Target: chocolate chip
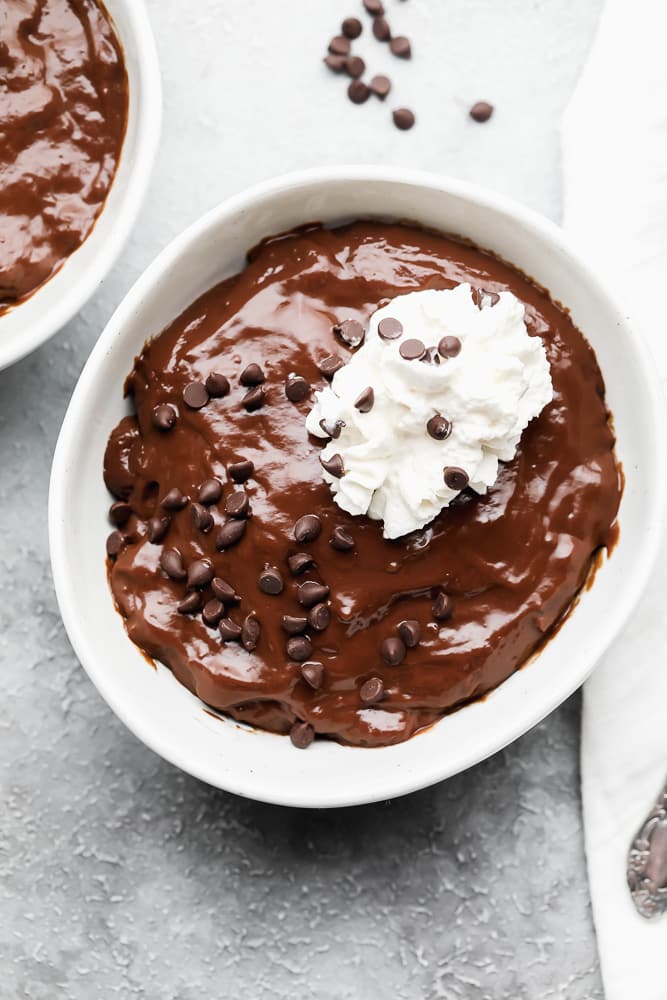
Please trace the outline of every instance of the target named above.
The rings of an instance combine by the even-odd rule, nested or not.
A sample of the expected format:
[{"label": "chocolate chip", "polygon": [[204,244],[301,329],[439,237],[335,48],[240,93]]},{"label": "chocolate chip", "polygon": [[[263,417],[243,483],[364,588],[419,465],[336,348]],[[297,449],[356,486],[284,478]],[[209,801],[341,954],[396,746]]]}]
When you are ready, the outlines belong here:
[{"label": "chocolate chip", "polygon": [[366,67],[364,60],[358,56],[348,56],[346,59],[345,68],[349,76],[354,79],[358,79],[364,74]]},{"label": "chocolate chip", "polygon": [[472,119],[479,123],[483,123],[489,120],[493,114],[494,108],[490,103],[483,101],[478,101],[470,109],[469,114]]},{"label": "chocolate chip", "polygon": [[333,439],[339,439],[342,430],[346,425],[343,420],[336,420],[334,424],[328,423],[324,418],[319,421],[319,425],[326,435]]},{"label": "chocolate chip", "polygon": [[322,663],[318,661],[308,661],[301,664],[301,673],[302,677],[313,690],[319,690],[322,686],[324,675],[324,668]]},{"label": "chocolate chip", "polygon": [[222,485],[218,479],[212,478],[203,482],[200,487],[198,493],[198,500],[200,504],[207,506],[215,504],[221,499],[223,491]]},{"label": "chocolate chip", "polygon": [[418,360],[424,356],[426,350],[425,346],[421,340],[415,338],[411,338],[402,342],[399,348],[399,352],[402,358],[409,361]]},{"label": "chocolate chip", "polygon": [[347,56],[343,55],[328,54],[323,60],[326,66],[333,72],[340,73],[346,68],[347,60]]},{"label": "chocolate chip", "polygon": [[328,598],[330,591],[329,587],[314,581],[307,581],[299,586],[297,598],[300,604],[306,608],[311,608]]},{"label": "chocolate chip", "polygon": [[342,23],[342,33],[349,39],[357,39],[361,34],[363,29],[361,21],[355,17],[346,17]]},{"label": "chocolate chip", "polygon": [[288,639],[286,645],[287,654],[290,659],[299,662],[304,662],[310,657],[313,648],[310,639],[306,636],[295,636]]},{"label": "chocolate chip", "polygon": [[125,501],[117,501],[112,504],[109,509],[109,518],[110,522],[118,527],[121,527],[127,523],[132,512],[131,507]]},{"label": "chocolate chip", "polygon": [[257,386],[253,388],[250,388],[243,398],[242,403],[243,408],[248,412],[255,412],[263,406],[265,401],[265,392],[262,386]]},{"label": "chocolate chip", "polygon": [[187,585],[189,588],[202,589],[210,584],[214,576],[214,572],[213,567],[209,559],[201,558],[192,562],[188,568],[187,573]]},{"label": "chocolate chip", "polygon": [[[355,348],[359,346],[364,340],[365,336],[365,331],[363,325],[359,322],[353,319],[347,319],[332,327],[334,335],[338,336],[349,346]],[[342,363],[338,367],[342,367]]]},{"label": "chocolate chip", "polygon": [[336,453],[328,459],[323,459],[320,454],[320,462],[324,470],[337,479],[341,479],[345,472],[342,458],[340,454]]},{"label": "chocolate chip", "polygon": [[381,100],[385,100],[391,90],[391,81],[386,75],[378,74],[371,79],[369,83],[369,88],[373,94]]},{"label": "chocolate chip", "polygon": [[358,105],[365,103],[368,99],[370,95],[370,89],[364,82],[358,79],[353,79],[348,87],[347,93],[351,102]]},{"label": "chocolate chip", "polygon": [[180,614],[189,615],[197,613],[200,609],[202,605],[202,597],[200,593],[195,590],[187,595],[181,603],[177,607],[177,609]]},{"label": "chocolate chip", "polygon": [[367,12],[373,16],[380,16],[384,15],[385,11],[382,0],[363,0],[363,4]]},{"label": "chocolate chip", "polygon": [[278,595],[284,590],[284,584],[282,576],[276,567],[266,565],[259,577],[259,589],[264,593],[268,595]]},{"label": "chocolate chip", "polygon": [[421,628],[419,622],[415,620],[404,620],[398,624],[397,629],[399,636],[407,648],[415,648],[419,643],[421,639]]},{"label": "chocolate chip", "polygon": [[247,518],[250,505],[247,493],[243,490],[236,490],[227,496],[224,507],[226,513],[231,517],[236,519]]},{"label": "chocolate chip", "polygon": [[175,548],[163,549],[160,556],[160,566],[171,579],[180,581],[186,578],[187,574],[183,564],[182,556],[179,550]]},{"label": "chocolate chip", "polygon": [[369,386],[365,389],[362,392],[356,400],[354,404],[356,409],[365,414],[371,411],[373,407],[375,398],[373,388]]},{"label": "chocolate chip", "polygon": [[453,608],[453,603],[450,596],[441,591],[437,596],[432,606],[432,612],[433,616],[436,621],[445,621],[451,616]]},{"label": "chocolate chip", "polygon": [[484,288],[477,288],[472,291],[473,300],[480,310],[485,308],[494,306],[499,301],[500,297],[498,293],[486,291]]},{"label": "chocolate chip", "polygon": [[152,421],[155,428],[161,431],[168,431],[175,425],[177,418],[177,412],[174,406],[167,403],[156,405],[152,412]]},{"label": "chocolate chip", "polygon": [[191,506],[191,515],[195,528],[205,534],[211,531],[214,525],[214,520],[210,512],[201,504],[197,502],[193,502]]},{"label": "chocolate chip", "polygon": [[309,612],[308,619],[311,627],[316,631],[323,631],[331,624],[331,611],[329,605],[325,603],[319,603],[312,608]]},{"label": "chocolate chip", "polygon": [[283,630],[290,636],[299,635],[305,631],[308,625],[308,620],[306,617],[298,616],[284,615],[281,622]]},{"label": "chocolate chip", "polygon": [[435,440],[444,440],[450,436],[452,430],[452,426],[451,422],[441,415],[437,414],[430,418],[426,425],[428,434]]},{"label": "chocolate chip", "polygon": [[125,536],[119,531],[114,531],[107,537],[106,544],[106,553],[111,558],[117,557],[126,542]]},{"label": "chocolate chip", "polygon": [[406,646],[400,637],[390,636],[383,640],[380,647],[380,653],[383,660],[390,666],[397,666],[401,664],[405,658],[407,651]]},{"label": "chocolate chip", "polygon": [[460,353],[462,344],[460,339],[455,336],[448,335],[439,340],[438,349],[439,354],[444,358],[451,358],[455,357]]},{"label": "chocolate chip", "polygon": [[329,381],[331,381],[336,372],[341,368],[344,367],[345,362],[339,357],[335,355],[330,355],[326,357],[319,363],[318,368],[323,377]]},{"label": "chocolate chip", "polygon": [[342,35],[340,36],[336,36],[332,38],[328,46],[328,49],[331,54],[347,56],[350,51],[350,39]]},{"label": "chocolate chip", "polygon": [[191,409],[198,410],[204,407],[209,402],[209,395],[203,383],[196,381],[188,384],[184,389],[182,394],[185,404]]},{"label": "chocolate chip", "polygon": [[211,582],[211,588],[216,598],[223,603],[227,604],[236,602],[238,598],[233,587],[226,581],[219,577],[215,577]]},{"label": "chocolate chip", "polygon": [[384,340],[391,340],[398,339],[402,334],[404,329],[402,324],[398,319],[391,317],[385,317],[378,323],[378,335]]},{"label": "chocolate chip", "polygon": [[299,552],[288,557],[288,566],[292,575],[297,576],[301,574],[314,565],[315,561],[309,553]]},{"label": "chocolate chip", "polygon": [[254,615],[250,614],[245,619],[242,627],[241,640],[242,644],[246,651],[251,652],[255,650],[258,644],[261,632],[261,626],[259,621]]},{"label": "chocolate chip", "polygon": [[265,382],[265,375],[261,367],[255,363],[251,363],[240,373],[240,384],[245,387],[255,387]]},{"label": "chocolate chip", "polygon": [[306,749],[314,742],[315,733],[312,725],[305,722],[296,721],[293,725],[290,731],[290,738],[293,745],[298,749]]},{"label": "chocolate chip", "polygon": [[229,394],[230,390],[230,384],[229,380],[224,374],[217,372],[210,373],[205,382],[205,387],[210,397],[215,398],[223,397]]},{"label": "chocolate chip", "polygon": [[392,114],[394,123],[399,130],[409,130],[415,125],[415,115],[410,109],[404,107],[393,110]]},{"label": "chocolate chip", "polygon": [[309,514],[301,517],[297,520],[294,526],[294,534],[295,540],[299,543],[304,543],[313,541],[319,537],[321,530],[321,522],[319,517],[314,514]]},{"label": "chocolate chip", "polygon": [[409,39],[404,36],[396,36],[390,40],[389,46],[392,53],[399,58],[406,59],[411,59],[411,45]]},{"label": "chocolate chip", "polygon": [[242,627],[228,617],[221,620],[219,627],[220,635],[224,642],[240,641],[242,634]]},{"label": "chocolate chip", "polygon": [[372,677],[363,683],[360,689],[360,699],[363,704],[368,706],[376,704],[382,700],[384,696],[384,685],[382,679],[378,677]]},{"label": "chocolate chip", "polygon": [[310,391],[310,385],[306,379],[298,375],[290,375],[285,384],[285,393],[288,399],[292,402],[301,402],[307,397]]},{"label": "chocolate chip", "polygon": [[164,509],[170,511],[178,511],[182,509],[187,505],[188,499],[176,488],[171,488],[159,504]]},{"label": "chocolate chip", "polygon": [[464,490],[469,485],[469,478],[464,469],[454,466],[446,466],[443,471],[444,479],[445,483],[450,489],[458,491]]},{"label": "chocolate chip", "polygon": [[211,628],[216,628],[220,623],[225,614],[225,609],[223,604],[217,599],[210,599],[204,606],[202,613],[202,618],[205,624]]},{"label": "chocolate chip", "polygon": [[372,30],[374,37],[379,41],[383,42],[388,41],[391,37],[391,30],[388,21],[383,16],[379,16],[374,19]]},{"label": "chocolate chip", "polygon": [[229,475],[233,482],[240,484],[244,483],[254,474],[254,463],[249,460],[240,460],[239,462],[229,465],[227,470]]},{"label": "chocolate chip", "polygon": [[221,551],[231,547],[238,543],[243,536],[245,532],[247,521],[239,519],[237,520],[229,520],[223,525],[218,533],[216,540],[216,548]]},{"label": "chocolate chip", "polygon": [[337,526],[332,533],[329,541],[331,546],[336,550],[342,552],[351,551],[355,546],[355,542],[351,533],[341,526]]},{"label": "chocolate chip", "polygon": [[170,518],[165,514],[161,515],[155,515],[149,519],[147,526],[147,535],[150,542],[156,544],[160,543],[165,537],[168,531],[170,524]]}]

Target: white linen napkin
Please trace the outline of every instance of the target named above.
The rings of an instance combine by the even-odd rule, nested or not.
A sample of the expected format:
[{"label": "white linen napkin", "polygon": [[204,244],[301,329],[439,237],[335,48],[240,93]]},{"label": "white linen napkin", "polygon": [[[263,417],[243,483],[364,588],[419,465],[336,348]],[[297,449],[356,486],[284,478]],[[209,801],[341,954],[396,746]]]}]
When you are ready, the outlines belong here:
[{"label": "white linen napkin", "polygon": [[[664,387],[667,377],[667,79],[667,3],[663,0],[607,0],[596,41],[563,123],[565,228],[614,286],[649,340]],[[626,886],[626,860],[629,843],[655,800],[667,775],[667,543],[663,543],[656,571],[633,621],[585,685],[581,759],[586,853],[606,1000],[667,1000],[667,915],[649,922],[636,914]]]}]

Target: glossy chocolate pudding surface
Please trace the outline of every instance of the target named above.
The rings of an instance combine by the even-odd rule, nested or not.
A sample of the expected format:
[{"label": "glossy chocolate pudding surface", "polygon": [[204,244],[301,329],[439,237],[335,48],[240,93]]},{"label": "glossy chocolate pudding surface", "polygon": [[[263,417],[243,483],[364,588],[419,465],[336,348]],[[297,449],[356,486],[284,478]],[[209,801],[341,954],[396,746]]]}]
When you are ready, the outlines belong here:
[{"label": "glossy chocolate pudding surface", "polygon": [[103,7],[92,0],[2,0],[0,7],[0,309],[25,298],[47,280],[85,240],[101,210],[114,177],[124,139],[128,110],[128,82],[120,45]]},{"label": "glossy chocolate pudding surface", "polygon": [[[296,745],[306,745],[314,733],[364,747],[400,742],[452,709],[493,689],[520,667],[553,630],[581,588],[599,551],[613,541],[622,486],[600,373],[594,353],[567,313],[521,273],[492,255],[450,238],[402,225],[362,222],[329,231],[316,226],[264,242],[251,256],[245,270],[206,293],[143,350],[125,384],[133,410],[111,434],[105,458],[105,482],[118,501],[111,512],[116,528],[108,542],[111,587],[131,639],[148,655],[168,665],[179,680],[210,706],[267,730],[291,732]],[[514,461],[502,465],[498,480],[484,497],[466,490],[426,528],[394,541],[383,539],[381,522],[346,514],[335,504],[317,458],[323,442],[308,437],[304,424],[314,390],[326,384],[320,369],[328,355],[348,359],[354,350],[332,328],[346,319],[365,324],[377,306],[408,291],[449,288],[463,281],[489,293],[511,290],[525,305],[528,332],[543,339],[551,367],[555,399],[524,432]],[[296,374],[309,384],[296,392],[285,393]]]}]

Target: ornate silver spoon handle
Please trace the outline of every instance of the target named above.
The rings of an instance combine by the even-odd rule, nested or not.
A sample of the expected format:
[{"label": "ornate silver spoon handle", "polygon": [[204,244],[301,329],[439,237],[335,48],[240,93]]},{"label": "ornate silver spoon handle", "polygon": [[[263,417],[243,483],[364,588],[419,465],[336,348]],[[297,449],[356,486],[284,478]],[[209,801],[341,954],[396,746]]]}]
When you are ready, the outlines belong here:
[{"label": "ornate silver spoon handle", "polygon": [[642,917],[651,918],[667,911],[667,782],[653,808],[632,842],[628,856],[627,879],[631,895],[636,908]]}]

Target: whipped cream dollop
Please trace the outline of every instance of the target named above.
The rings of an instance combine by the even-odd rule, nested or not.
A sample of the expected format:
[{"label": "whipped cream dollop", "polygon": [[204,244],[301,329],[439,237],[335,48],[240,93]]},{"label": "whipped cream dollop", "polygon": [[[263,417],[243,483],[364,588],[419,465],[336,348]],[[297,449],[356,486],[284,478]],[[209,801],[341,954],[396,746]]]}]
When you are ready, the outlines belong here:
[{"label": "whipped cream dollop", "polygon": [[373,314],[363,343],[349,361],[335,373],[330,386],[317,393],[305,427],[314,436],[331,439],[321,452],[323,475],[333,491],[336,503],[349,513],[383,521],[383,535],[394,539],[425,526],[467,486],[483,495],[498,477],[498,463],[512,460],[523,430],[553,398],[550,368],[542,340],[527,333],[522,303],[510,292],[492,295],[476,292],[465,282],[450,290],[424,290],[397,297]]}]

